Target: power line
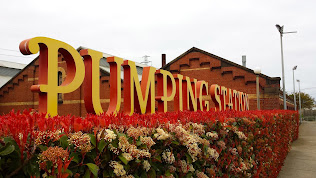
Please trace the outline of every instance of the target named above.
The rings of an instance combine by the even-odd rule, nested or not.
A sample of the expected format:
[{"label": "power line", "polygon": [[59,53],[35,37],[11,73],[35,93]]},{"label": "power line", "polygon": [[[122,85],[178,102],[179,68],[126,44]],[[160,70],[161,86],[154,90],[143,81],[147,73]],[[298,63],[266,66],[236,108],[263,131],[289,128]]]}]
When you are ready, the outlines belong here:
[{"label": "power line", "polygon": [[300,90],[307,90],[312,89],[316,89],[316,87],[309,87],[311,88],[306,88]]}]

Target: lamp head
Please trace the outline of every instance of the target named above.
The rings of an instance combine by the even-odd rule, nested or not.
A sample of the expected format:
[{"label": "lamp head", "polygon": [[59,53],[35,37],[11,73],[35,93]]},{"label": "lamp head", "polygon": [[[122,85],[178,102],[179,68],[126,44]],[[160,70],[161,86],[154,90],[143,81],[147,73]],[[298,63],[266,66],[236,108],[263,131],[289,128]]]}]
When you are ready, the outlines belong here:
[{"label": "lamp head", "polygon": [[293,67],[293,70],[296,70],[297,69],[297,65]]},{"label": "lamp head", "polygon": [[261,73],[261,69],[258,67],[257,66],[254,70],[254,73],[258,75],[259,74]]},{"label": "lamp head", "polygon": [[283,27],[285,26],[281,26],[278,24],[276,24],[276,27],[281,34],[283,33]]}]

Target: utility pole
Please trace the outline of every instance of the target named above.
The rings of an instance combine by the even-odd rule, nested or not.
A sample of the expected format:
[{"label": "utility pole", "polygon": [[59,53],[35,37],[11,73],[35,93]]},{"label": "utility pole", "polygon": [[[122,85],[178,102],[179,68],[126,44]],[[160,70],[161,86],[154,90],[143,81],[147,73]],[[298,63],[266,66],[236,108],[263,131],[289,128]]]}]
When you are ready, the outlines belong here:
[{"label": "utility pole", "polygon": [[151,56],[145,55],[144,57],[143,55],[144,61],[140,63],[144,64],[148,66],[149,63],[153,64],[151,63],[153,62],[148,60],[148,58]]},{"label": "utility pole", "polygon": [[284,27],[285,26],[281,26],[277,24],[276,25],[276,26],[279,32],[280,32],[281,48],[281,58],[282,70],[282,74],[283,90],[283,102],[284,110],[287,110],[286,101],[285,83],[284,65],[283,49],[283,44],[282,40],[283,34],[293,33],[297,33],[296,31],[290,32],[285,32],[283,31]]}]

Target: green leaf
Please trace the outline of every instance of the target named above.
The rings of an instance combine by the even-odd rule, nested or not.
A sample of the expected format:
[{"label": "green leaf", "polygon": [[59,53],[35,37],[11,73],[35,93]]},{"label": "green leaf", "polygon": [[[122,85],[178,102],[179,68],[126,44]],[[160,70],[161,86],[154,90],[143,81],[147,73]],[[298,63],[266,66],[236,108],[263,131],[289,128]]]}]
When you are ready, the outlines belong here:
[{"label": "green leaf", "polygon": [[11,143],[9,143],[4,146],[6,147],[3,147],[0,151],[0,155],[3,156],[9,155],[11,153],[15,150],[14,144],[13,146]]},{"label": "green leaf", "polygon": [[185,175],[187,176],[184,177],[188,178],[191,178],[193,175],[191,172]]},{"label": "green leaf", "polygon": [[94,135],[92,134],[87,134],[90,136],[90,140],[92,144],[92,145],[96,147],[96,139]]},{"label": "green leaf", "polygon": [[190,165],[193,161],[191,157],[188,153],[187,153],[185,153],[186,159],[187,157],[187,161]]},{"label": "green leaf", "polygon": [[104,170],[103,173],[103,177],[111,177],[109,171]]},{"label": "green leaf", "polygon": [[69,146],[68,141],[68,137],[65,135],[63,135],[60,139],[60,144],[63,149],[65,149]]},{"label": "green leaf", "polygon": [[119,141],[120,140],[116,139],[114,140],[113,140],[111,144],[114,146],[112,147],[118,148],[118,145]]},{"label": "green leaf", "polygon": [[156,171],[155,170],[151,168],[148,172],[149,177],[153,178],[158,176],[156,176]]},{"label": "green leaf", "polygon": [[159,155],[153,158],[157,160],[160,162],[161,162],[161,156]]},{"label": "green leaf", "polygon": [[168,169],[165,173],[165,176],[168,176],[166,177],[171,176],[171,174],[169,170]]},{"label": "green leaf", "polygon": [[42,145],[38,145],[38,147],[42,150],[40,151],[45,151],[49,148],[46,146]]},{"label": "green leaf", "polygon": [[136,141],[137,146],[143,145],[142,144],[142,142],[140,141]]},{"label": "green leaf", "polygon": [[129,172],[130,169],[130,165],[126,164],[128,165],[123,165],[124,168],[126,172]]},{"label": "green leaf", "polygon": [[90,170],[93,174],[94,176],[98,176],[99,167],[96,165],[92,163],[88,163],[86,164]]},{"label": "green leaf", "polygon": [[65,172],[69,174],[70,177],[72,177],[73,173],[71,170],[67,169]]},{"label": "green leaf", "polygon": [[16,142],[15,143],[15,139],[14,141],[11,137],[4,137],[4,141],[7,145],[7,143],[12,143],[10,144],[14,145],[15,149],[20,156],[20,149]]},{"label": "green leaf", "polygon": [[76,163],[79,163],[79,154],[74,152],[72,152],[69,157],[74,159],[71,160]]},{"label": "green leaf", "polygon": [[171,142],[176,145],[180,145],[180,143],[179,142],[174,140],[174,141]]},{"label": "green leaf", "polygon": [[145,171],[143,171],[140,177],[141,178],[147,178],[147,175]]},{"label": "green leaf", "polygon": [[126,134],[117,132],[117,134],[118,138],[122,136],[126,136],[124,137],[128,138]]},{"label": "green leaf", "polygon": [[106,144],[105,140],[102,139],[98,144],[98,148],[99,152],[103,152],[104,148],[105,148]]},{"label": "green leaf", "polygon": [[126,166],[128,163],[128,162],[126,158],[124,156],[120,155],[118,157]]},{"label": "green leaf", "polygon": [[83,177],[84,178],[90,178],[91,171],[88,169],[85,173]]}]

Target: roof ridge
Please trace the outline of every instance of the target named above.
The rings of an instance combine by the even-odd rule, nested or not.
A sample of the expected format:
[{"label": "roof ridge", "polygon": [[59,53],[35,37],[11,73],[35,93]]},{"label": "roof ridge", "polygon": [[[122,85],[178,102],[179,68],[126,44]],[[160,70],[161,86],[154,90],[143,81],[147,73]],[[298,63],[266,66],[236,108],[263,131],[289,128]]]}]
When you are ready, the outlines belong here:
[{"label": "roof ridge", "polygon": [[[206,55],[214,58],[227,63],[231,64],[231,65],[242,69],[248,72],[254,73],[254,70],[243,66],[234,62],[228,60],[213,54],[198,48],[193,46],[193,47],[188,50],[173,60],[169,62],[169,63],[162,67],[160,68],[162,69],[166,69],[172,64],[188,54],[192,52],[199,52]],[[259,75],[263,77],[270,78],[268,79],[274,80],[278,80],[281,78],[279,77],[271,77],[261,73]]]}]

